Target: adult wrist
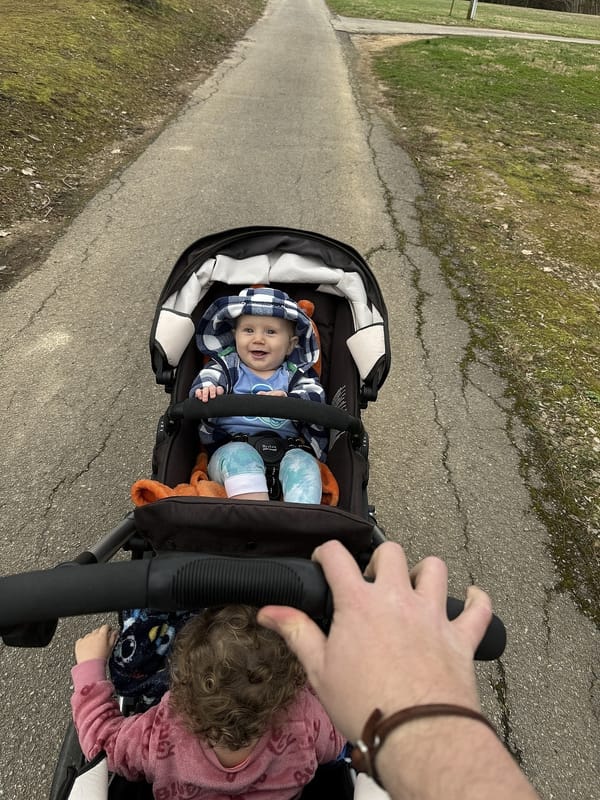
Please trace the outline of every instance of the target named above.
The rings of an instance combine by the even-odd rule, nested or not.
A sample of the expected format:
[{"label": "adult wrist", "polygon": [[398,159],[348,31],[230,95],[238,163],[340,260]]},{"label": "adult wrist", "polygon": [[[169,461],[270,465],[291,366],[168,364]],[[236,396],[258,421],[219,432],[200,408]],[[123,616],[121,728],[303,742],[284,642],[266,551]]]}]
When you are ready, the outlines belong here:
[{"label": "adult wrist", "polygon": [[[418,723],[422,723],[426,721],[454,717],[459,717],[482,723],[495,733],[493,726],[481,713],[471,708],[450,704],[437,703],[412,706],[385,716],[380,709],[375,709],[366,722],[361,736],[357,741],[352,753],[352,763],[357,771],[363,771],[370,775],[378,784],[382,786],[377,765],[378,756],[390,737],[397,739],[396,733],[406,724],[410,724],[410,728],[416,728]],[[413,734],[418,732],[414,729]]]}]

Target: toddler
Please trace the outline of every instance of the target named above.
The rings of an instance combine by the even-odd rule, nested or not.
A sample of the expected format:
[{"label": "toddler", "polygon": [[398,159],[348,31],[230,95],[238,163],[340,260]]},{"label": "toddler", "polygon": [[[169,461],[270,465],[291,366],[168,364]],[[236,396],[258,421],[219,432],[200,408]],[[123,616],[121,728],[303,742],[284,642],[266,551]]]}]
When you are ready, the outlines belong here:
[{"label": "toddler", "polygon": [[318,764],[337,759],[346,742],[335,728],[312,690],[306,684],[302,667],[280,637],[256,622],[256,609],[246,606],[229,606],[219,609],[209,609],[191,618],[177,635],[171,659],[171,687],[158,704],[142,714],[123,717],[114,698],[112,683],[105,678],[106,662],[117,636],[106,624],[75,642],[76,665],[72,671],[74,690],[72,701],[73,718],[84,754],[89,760],[102,750],[107,754],[109,769],[132,781],[146,779],[153,787],[154,798],[192,798],[210,800],[240,795],[272,800],[289,800],[298,796],[302,787],[312,779]]},{"label": "toddler", "polygon": [[[189,395],[205,402],[223,393],[270,395],[325,402],[325,396],[314,369],[319,357],[318,343],[309,317],[284,291],[267,287],[244,289],[239,295],[220,298],[210,306],[198,324],[196,339],[199,350],[211,359],[195,378]],[[256,500],[269,500],[264,463],[260,454],[250,443],[238,439],[267,432],[287,440],[290,446],[280,462],[279,473],[284,502],[320,503],[322,491],[320,471],[316,458],[324,461],[327,435],[321,426],[304,424],[297,426],[290,420],[265,417],[227,417],[210,420],[199,426],[200,440],[213,451],[207,468],[210,479],[224,485],[228,497]],[[299,437],[309,449],[298,448]]]}]

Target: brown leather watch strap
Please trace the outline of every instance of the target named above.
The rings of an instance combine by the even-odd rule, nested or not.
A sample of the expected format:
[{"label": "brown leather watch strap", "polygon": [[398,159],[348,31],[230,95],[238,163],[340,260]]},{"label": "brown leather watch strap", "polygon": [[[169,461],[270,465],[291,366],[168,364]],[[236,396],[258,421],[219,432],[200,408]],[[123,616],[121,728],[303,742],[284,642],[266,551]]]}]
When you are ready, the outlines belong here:
[{"label": "brown leather watch strap", "polygon": [[381,709],[375,709],[369,717],[365,725],[362,736],[356,743],[351,755],[354,768],[360,772],[366,772],[381,786],[375,763],[375,757],[390,732],[402,724],[417,719],[435,716],[452,715],[470,718],[484,723],[495,732],[493,725],[480,713],[467,707],[448,704],[430,704],[413,706],[397,712],[388,717],[384,718]]}]

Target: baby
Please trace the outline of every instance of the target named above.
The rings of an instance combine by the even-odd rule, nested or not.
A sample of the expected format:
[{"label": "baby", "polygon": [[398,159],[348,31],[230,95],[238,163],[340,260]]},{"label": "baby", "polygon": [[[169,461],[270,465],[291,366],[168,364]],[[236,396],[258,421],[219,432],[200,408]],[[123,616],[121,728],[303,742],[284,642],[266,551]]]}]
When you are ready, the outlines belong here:
[{"label": "baby", "polygon": [[[239,295],[220,298],[210,306],[198,324],[196,339],[199,350],[211,358],[193,382],[189,395],[205,402],[223,393],[270,395],[325,402],[325,394],[314,369],[319,357],[319,348],[311,321],[301,308],[283,291],[267,287],[244,289]],[[267,432],[288,440],[290,447],[281,460],[279,474],[284,502],[320,503],[322,490],[319,466],[316,459],[324,460],[328,436],[321,426],[307,424],[295,425],[292,421],[267,417],[235,417],[210,419],[199,427],[200,440],[213,451],[207,468],[210,479],[224,485],[228,497],[256,500],[269,500],[264,463],[260,454],[250,443],[238,439]],[[303,438],[306,450],[293,445]]]},{"label": "baby", "polygon": [[298,796],[301,787],[312,779],[318,764],[335,760],[346,743],[307,684],[302,668],[279,635],[257,624],[255,609],[247,606],[229,606],[219,609],[208,609],[190,619],[177,635],[171,659],[171,686],[158,704],[141,714],[123,717],[113,696],[115,687],[105,678],[106,662],[117,636],[106,624],[76,642],[75,651],[77,664],[72,671],[74,690],[72,701],[73,718],[84,756],[92,760],[101,749],[107,753],[108,769],[134,782],[144,778],[153,785],[154,798],[171,797],[217,800],[234,795],[269,797],[273,800],[288,800]]}]

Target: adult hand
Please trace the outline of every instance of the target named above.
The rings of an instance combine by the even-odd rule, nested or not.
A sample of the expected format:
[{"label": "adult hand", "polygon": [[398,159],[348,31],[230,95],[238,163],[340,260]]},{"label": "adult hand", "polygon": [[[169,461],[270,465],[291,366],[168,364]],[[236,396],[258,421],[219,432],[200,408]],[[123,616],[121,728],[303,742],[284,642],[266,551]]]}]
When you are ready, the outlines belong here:
[{"label": "adult hand", "polygon": [[111,629],[109,625],[105,624],[76,641],[75,648],[75,656],[77,664],[93,659],[100,658],[107,660],[113,649],[118,637],[118,631]]},{"label": "adult hand", "polygon": [[224,394],[224,387],[211,385],[203,388],[196,389],[195,393],[195,397],[203,402],[207,402],[209,399],[213,399],[218,396]]},{"label": "adult hand", "polygon": [[486,593],[475,587],[469,587],[463,612],[453,622],[447,619],[447,568],[443,561],[434,557],[425,558],[409,573],[404,552],[398,544],[387,542],[377,547],[364,575],[373,581],[365,581],[352,555],[338,541],[329,541],[315,550],[312,558],[321,565],[333,595],[334,615],[328,638],[304,612],[287,607],[267,606],[259,611],[258,622],[280,633],[305,667],[308,678],[336,725],[352,741],[356,741],[373,709],[380,708],[386,716],[411,705],[433,703],[450,703],[480,709],[473,665],[473,655],[491,620],[491,603]]}]

